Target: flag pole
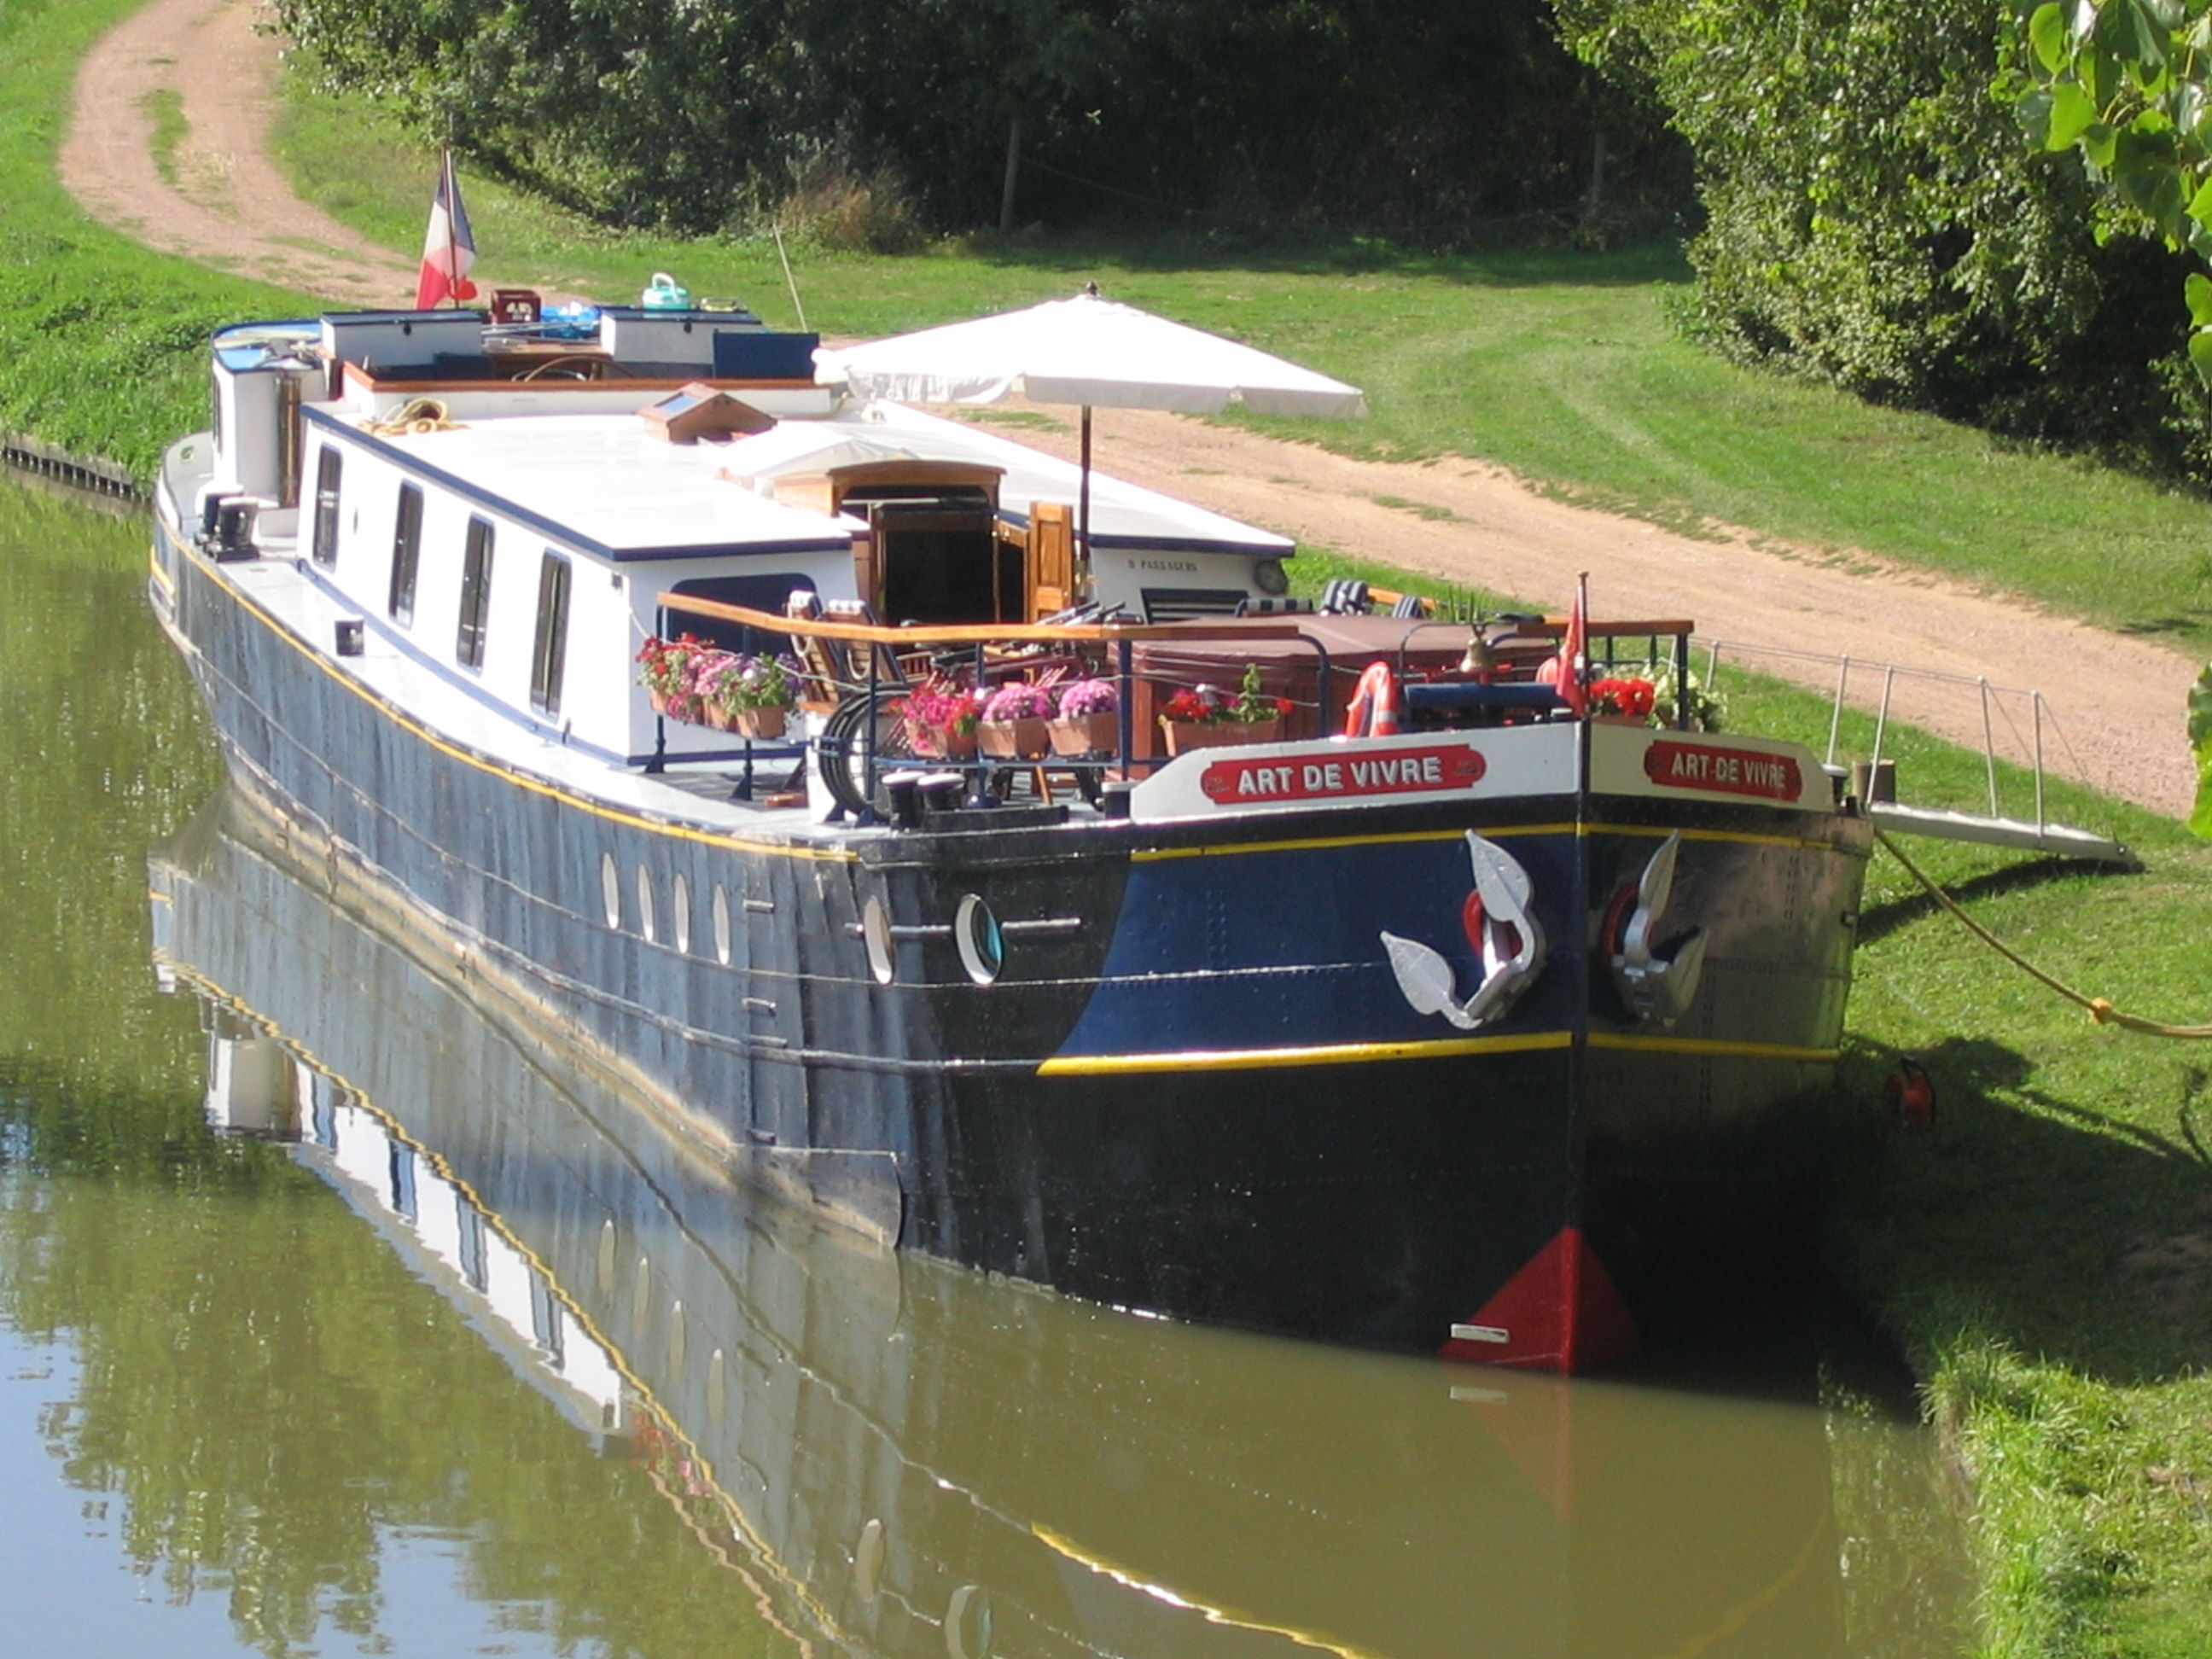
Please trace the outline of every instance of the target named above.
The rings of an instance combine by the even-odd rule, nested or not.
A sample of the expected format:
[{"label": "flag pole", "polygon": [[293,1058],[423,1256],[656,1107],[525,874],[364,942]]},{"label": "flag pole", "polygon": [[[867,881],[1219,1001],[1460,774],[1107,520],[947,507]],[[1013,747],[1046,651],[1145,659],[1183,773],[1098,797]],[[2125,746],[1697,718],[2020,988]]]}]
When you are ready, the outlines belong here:
[{"label": "flag pole", "polygon": [[441,191],[447,204],[447,225],[446,253],[447,273],[447,302],[457,309],[460,303],[458,295],[459,278],[455,218],[458,193],[454,180],[450,143],[441,146]]}]

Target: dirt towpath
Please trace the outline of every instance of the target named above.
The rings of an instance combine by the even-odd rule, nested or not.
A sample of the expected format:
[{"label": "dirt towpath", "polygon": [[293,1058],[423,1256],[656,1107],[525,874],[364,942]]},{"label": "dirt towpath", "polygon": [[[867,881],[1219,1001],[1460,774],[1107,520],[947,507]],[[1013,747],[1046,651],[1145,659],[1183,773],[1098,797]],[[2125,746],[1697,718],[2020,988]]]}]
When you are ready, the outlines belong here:
[{"label": "dirt towpath", "polygon": [[[2046,759],[2052,770],[2173,817],[2188,811],[2196,781],[2182,727],[2187,692],[2200,665],[2168,648],[2052,616],[2026,604],[1866,559],[1774,550],[1742,535],[1702,540],[1548,499],[1501,469],[1461,459],[1425,465],[1364,462],[1170,415],[1102,410],[1096,419],[1102,469],[1316,544],[1564,610],[1578,572],[1590,572],[1594,611],[1614,617],[1692,617],[1724,653],[1826,690],[1836,683],[1836,665],[1776,653],[1901,665],[1948,678],[1899,677],[1892,688],[1891,716],[1978,746],[1984,719],[1978,678],[2002,690],[2041,689],[2047,697]],[[342,304],[403,305],[411,297],[414,261],[370,244],[295,198],[264,153],[281,47],[258,0],[155,0],[96,46],[79,70],[74,123],[60,155],[64,182],[94,216],[161,250],[292,284]],[[2025,759],[2030,720],[2024,699],[2002,698],[1996,714],[2000,752]],[[186,129],[161,166],[155,116],[172,94]],[[1870,705],[1881,693],[1881,675],[1863,666],[1851,678],[1855,702]],[[1023,430],[1024,441],[1072,456],[1073,434]],[[482,251],[495,273],[497,248]]]}]

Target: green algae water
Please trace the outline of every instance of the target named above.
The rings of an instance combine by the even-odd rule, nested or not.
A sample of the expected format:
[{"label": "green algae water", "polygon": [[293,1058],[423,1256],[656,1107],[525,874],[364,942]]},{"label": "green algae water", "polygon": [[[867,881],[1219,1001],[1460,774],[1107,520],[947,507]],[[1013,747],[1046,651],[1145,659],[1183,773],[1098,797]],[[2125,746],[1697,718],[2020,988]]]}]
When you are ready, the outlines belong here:
[{"label": "green algae water", "polygon": [[477,1006],[434,948],[380,927],[373,907],[299,859],[222,772],[185,667],[146,611],[143,525],[3,481],[0,489],[0,1652],[45,1655],[863,1655],[910,1659],[1292,1656],[1917,1659],[1964,1650],[1960,1565],[1947,1482],[1923,1434],[1808,1386],[1796,1403],[1628,1382],[1567,1382],[1143,1321],[851,1243],[733,1186],[582,1057]]}]

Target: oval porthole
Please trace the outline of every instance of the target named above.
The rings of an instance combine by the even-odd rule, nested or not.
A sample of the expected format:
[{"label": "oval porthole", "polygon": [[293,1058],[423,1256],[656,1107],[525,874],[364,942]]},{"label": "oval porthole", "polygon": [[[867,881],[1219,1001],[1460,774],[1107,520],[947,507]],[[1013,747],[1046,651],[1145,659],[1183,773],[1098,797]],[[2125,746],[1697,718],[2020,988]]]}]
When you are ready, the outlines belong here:
[{"label": "oval porthole", "polygon": [[1000,927],[990,907],[981,896],[972,893],[963,896],[957,912],[954,932],[962,962],[971,979],[979,985],[989,986],[999,977],[1004,963],[1004,943]]},{"label": "oval porthole", "polygon": [[878,984],[890,985],[895,977],[896,963],[889,917],[880,898],[872,895],[864,902],[861,930],[871,972]]},{"label": "oval porthole", "polygon": [[688,955],[691,946],[690,893],[687,878],[680,872],[672,876],[671,897],[672,933],[675,947],[678,951]]},{"label": "oval porthole", "polygon": [[711,903],[711,916],[715,952],[718,960],[726,967],[732,961],[732,934],[730,912],[726,891],[719,881],[714,887]]},{"label": "oval porthole", "polygon": [[647,942],[653,942],[657,937],[653,884],[649,872],[642,863],[635,870],[635,883],[640,931]]},{"label": "oval porthole", "polygon": [[621,896],[618,870],[611,853],[603,853],[601,872],[603,904],[606,925],[611,928],[618,928],[621,924]]},{"label": "oval porthole", "polygon": [[948,1659],[990,1659],[993,1650],[993,1620],[989,1596],[981,1585],[970,1583],[960,1586],[953,1592],[945,1613],[945,1637]]},{"label": "oval porthole", "polygon": [[863,1603],[874,1601],[878,1591],[881,1571],[884,1556],[884,1528],[881,1519],[872,1517],[862,1528],[854,1554],[854,1586],[856,1595]]}]

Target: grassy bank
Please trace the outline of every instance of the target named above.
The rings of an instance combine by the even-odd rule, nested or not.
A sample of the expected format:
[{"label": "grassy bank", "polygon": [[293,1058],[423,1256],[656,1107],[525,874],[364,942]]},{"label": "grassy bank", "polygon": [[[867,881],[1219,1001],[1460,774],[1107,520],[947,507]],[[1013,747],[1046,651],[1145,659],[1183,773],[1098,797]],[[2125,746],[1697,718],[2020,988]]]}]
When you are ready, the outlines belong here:
[{"label": "grassy bank", "polygon": [[[1850,1042],[1831,1105],[1838,1127],[1829,1240],[1838,1269],[1909,1352],[1972,1481],[1984,1654],[2194,1656],[2212,1619],[2212,1176],[2197,1123],[2209,1060],[2200,1048],[2097,1027],[1970,941],[1889,858],[1877,858],[1867,902]],[[869,335],[1048,295],[1093,276],[1116,295],[1255,339],[1366,385],[1377,416],[1358,432],[1299,433],[1402,458],[1462,451],[1506,461],[1570,493],[1685,524],[1710,519],[1952,570],[2212,653],[2203,507],[2071,463],[2003,451],[1973,434],[1727,369],[1675,341],[1662,317],[1678,267],[1667,252],[1433,261],[1370,246],[1232,249],[1119,244],[971,246],[891,261],[796,249],[807,322],[830,332]],[[70,64],[134,0],[34,3],[0,12],[0,422],[149,470],[163,441],[203,420],[205,331],[236,315],[297,313],[305,299],[153,256],[83,220],[53,183],[51,163]],[[1979,919],[2060,974],[2132,1011],[2182,1021],[2212,1018],[2212,854],[2148,813],[2058,787],[2052,814],[2116,830],[2145,854],[2147,873],[2113,877],[1955,847],[1914,850]],[[772,244],[611,240],[474,178],[468,182],[486,276],[616,299],[665,268],[702,293],[739,295],[777,323],[797,321]],[[430,167],[356,112],[305,102],[288,129],[293,165],[319,203],[395,247],[419,238]],[[1886,746],[1911,773],[1914,799],[1973,804],[1982,790],[1980,761],[1893,728]],[[1730,675],[1728,723],[1826,743],[1826,705]],[[1881,1122],[1880,1082],[1902,1051],[1924,1058],[1942,1094],[1935,1126],[1907,1134]],[[1847,726],[1845,750],[1864,753],[1870,734]]]}]

